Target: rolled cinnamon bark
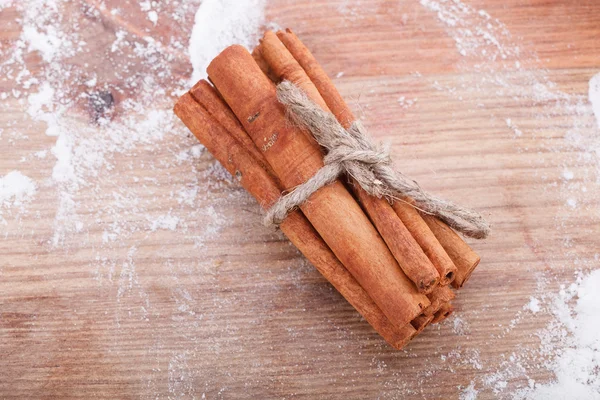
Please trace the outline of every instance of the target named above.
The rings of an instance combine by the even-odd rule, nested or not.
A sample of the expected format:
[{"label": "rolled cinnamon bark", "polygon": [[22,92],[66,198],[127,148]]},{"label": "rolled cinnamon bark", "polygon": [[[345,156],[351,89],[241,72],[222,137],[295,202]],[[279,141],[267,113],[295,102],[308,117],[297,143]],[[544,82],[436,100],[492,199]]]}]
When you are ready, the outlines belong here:
[{"label": "rolled cinnamon bark", "polygon": [[319,91],[322,97],[330,110],[343,127],[349,128],[355,120],[354,116],[344,100],[333,84],[328,76],[309,50],[289,28],[284,31],[278,31],[277,35],[281,41],[301,66]]},{"label": "rolled cinnamon bark", "polygon": [[[336,181],[315,192],[300,208],[337,257],[376,303],[394,325],[404,326],[421,313],[422,309],[430,304],[428,299],[417,291],[410,280],[404,275],[389,250],[358,205],[340,182]],[[285,111],[277,99],[275,86],[262,72],[248,51],[241,46],[235,45],[227,48],[212,61],[208,68],[210,78],[275,172],[286,189],[291,189],[312,177],[323,165],[322,155],[319,148],[298,128],[289,124],[285,117]]]},{"label": "rolled cinnamon bark", "polygon": [[304,91],[310,99],[326,111],[330,111],[326,103],[311,79],[293,56],[287,49],[274,32],[270,31],[266,31],[261,42],[261,53],[266,63],[276,79],[276,83],[285,79],[293,83]]},{"label": "rolled cinnamon bark", "polygon": [[[459,288],[463,285],[479,262],[479,258],[467,244],[450,228],[443,222],[431,217],[427,219],[422,215],[431,231],[436,230],[431,233],[426,230],[411,232],[428,255],[436,253],[438,257],[429,258],[440,272],[445,270],[444,265],[435,263],[444,258],[443,253],[439,253],[439,246],[431,245],[437,240],[441,245],[457,268],[452,286]],[[306,72],[319,91],[331,111],[342,125],[347,128],[354,122],[355,118],[349,108],[331,80],[309,50],[291,30],[276,32],[279,38]],[[409,231],[413,225],[410,221],[403,220]],[[434,226],[429,220],[435,220],[438,226]],[[417,218],[414,213],[405,217]],[[418,239],[428,235],[428,240]],[[418,223],[418,227],[422,227],[422,223]]]},{"label": "rolled cinnamon bark", "polygon": [[450,303],[444,303],[438,312],[436,312],[434,317],[431,321],[432,324],[436,324],[444,320],[453,313],[454,309],[453,305]]},{"label": "rolled cinnamon bark", "polygon": [[411,325],[416,329],[416,333],[418,334],[422,332],[428,324],[430,324],[433,319],[434,319],[434,315],[429,315],[429,316],[422,314],[421,314],[412,321],[411,320]]},{"label": "rolled cinnamon bark", "polygon": [[[416,330],[409,324],[399,327],[394,326],[354,278],[339,261],[319,236],[308,221],[298,210],[289,214],[279,227],[290,240],[319,271],[393,348],[400,349],[415,336]],[[226,129],[224,125],[235,126],[217,120],[189,94],[184,94],[176,104],[174,110],[177,115],[197,138],[232,175],[238,178],[243,187],[264,207],[268,207],[279,198],[280,190],[273,178],[252,155],[245,146]],[[210,104],[209,108],[213,110],[227,107],[219,98],[209,97],[203,101]],[[227,114],[216,114],[222,116]]]},{"label": "rolled cinnamon bark", "polygon": [[191,88],[189,92],[197,103],[199,103],[216,120],[237,140],[243,144],[247,151],[266,168],[269,173],[272,173],[270,166],[266,161],[261,153],[256,147],[254,143],[245,132],[244,129],[231,110],[221,98],[219,94],[210,83],[202,79]]},{"label": "rolled cinnamon bark", "polygon": [[438,286],[427,296],[432,304],[423,311],[423,315],[431,316],[438,312],[442,306],[444,304],[449,302],[455,298],[455,293],[447,286]]},{"label": "rolled cinnamon bark", "polygon": [[355,183],[351,182],[352,189],[373,223],[383,238],[404,272],[413,282],[421,293],[428,294],[437,286],[440,276],[438,272],[409,231],[387,201],[370,195]]},{"label": "rolled cinnamon bark", "polygon": [[456,266],[424,220],[419,213],[411,204],[407,204],[411,200],[407,198],[395,201],[392,205],[393,209],[403,222],[412,235],[419,244],[440,275],[439,285],[446,286],[454,280],[457,272]]},{"label": "rolled cinnamon bark", "polygon": [[277,80],[276,79],[267,63],[266,62],[262,54],[262,46],[263,45],[259,44],[253,50],[251,54],[257,64],[266,76],[273,81]]},{"label": "rolled cinnamon bark", "polygon": [[[427,293],[434,289],[440,277],[438,272],[401,220],[386,200],[371,196],[362,189],[351,177],[351,187],[359,201],[384,240],[400,266],[408,278],[414,282],[420,292]],[[330,111],[326,103],[317,88],[297,61],[283,44],[274,32],[267,30],[261,42],[261,54],[270,69],[279,81],[284,79],[289,81],[304,91],[308,97],[325,111]]]},{"label": "rolled cinnamon bark", "polygon": [[480,258],[462,238],[447,225],[438,219],[428,215],[422,214],[423,219],[427,224],[456,266],[457,268],[455,278],[452,282],[452,286],[458,289],[462,287],[469,278],[474,270],[480,262]]}]

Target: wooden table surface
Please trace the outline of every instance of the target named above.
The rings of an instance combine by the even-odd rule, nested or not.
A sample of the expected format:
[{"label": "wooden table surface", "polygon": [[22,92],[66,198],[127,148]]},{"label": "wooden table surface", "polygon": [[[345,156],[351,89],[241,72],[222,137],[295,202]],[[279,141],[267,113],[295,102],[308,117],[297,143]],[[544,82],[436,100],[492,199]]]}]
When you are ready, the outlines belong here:
[{"label": "wooden table surface", "polygon": [[[23,9],[15,2],[0,9],[1,66],[0,91],[8,93],[0,108],[0,177],[15,169],[34,180],[38,188],[30,204],[0,210],[0,398],[459,398],[471,384],[481,398],[509,398],[532,379],[539,383],[552,379],[537,334],[553,318],[547,310],[550,295],[575,279],[575,272],[599,268],[600,220],[600,148],[599,129],[587,98],[588,80],[600,70],[600,3],[594,0],[568,1],[528,0],[420,1],[267,1],[266,20],[294,29],[312,50],[376,139],[390,141],[398,167],[428,190],[483,212],[494,227],[490,239],[472,243],[483,261],[456,300],[456,316],[428,329],[402,351],[393,351],[280,234],[261,227],[259,206],[217,167],[209,153],[188,156],[196,142],[170,112],[177,91],[187,86],[191,70],[186,50],[198,2],[159,2],[159,22],[154,26],[136,2],[77,0],[61,7],[63,26],[77,28],[84,52],[63,59],[62,92],[72,95],[90,89],[81,83],[93,75],[116,99],[111,123],[102,127],[86,101],[73,101],[62,118],[74,160],[88,160],[92,167],[76,164],[77,183],[52,179],[56,159],[50,151],[58,138],[46,135],[46,123],[29,116],[27,96],[38,91],[50,72],[40,53],[22,48],[24,65],[41,82],[23,90],[9,61],[20,37]],[[148,105],[166,123],[152,126],[148,137],[114,138],[110,124],[128,127],[128,99]],[[157,42],[155,53],[139,56],[134,50],[110,51],[121,31],[127,35],[131,49],[147,35]],[[151,94],[140,85],[124,85],[124,76],[166,89]],[[542,313],[523,310],[532,295],[542,301]],[[102,155],[96,164],[80,154]],[[46,150],[48,156],[35,158],[34,153]]]}]

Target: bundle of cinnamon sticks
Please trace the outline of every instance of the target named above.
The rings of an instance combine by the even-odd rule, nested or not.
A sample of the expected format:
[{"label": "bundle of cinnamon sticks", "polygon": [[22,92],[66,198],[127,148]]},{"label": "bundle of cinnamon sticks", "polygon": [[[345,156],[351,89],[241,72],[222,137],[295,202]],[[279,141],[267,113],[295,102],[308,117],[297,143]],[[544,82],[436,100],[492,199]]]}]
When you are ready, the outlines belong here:
[{"label": "bundle of cinnamon sticks", "polygon": [[[297,210],[290,212],[280,225],[282,232],[390,345],[397,349],[403,347],[429,324],[441,321],[453,312],[451,301],[456,296],[450,286],[458,289],[466,282],[480,260],[477,254],[445,223],[416,209],[408,197],[393,202],[367,194],[350,176],[320,188]],[[268,30],[252,54],[238,44],[228,47],[213,60],[207,69],[210,82],[202,79],[176,102],[174,111],[195,136],[265,209],[275,203],[281,195],[308,180],[323,166],[324,151],[307,130],[292,123],[286,118],[286,110],[276,97],[276,84],[284,80],[290,81],[325,111],[331,112],[343,127],[348,128],[356,119],[326,73],[300,39],[290,29],[276,33]]]}]

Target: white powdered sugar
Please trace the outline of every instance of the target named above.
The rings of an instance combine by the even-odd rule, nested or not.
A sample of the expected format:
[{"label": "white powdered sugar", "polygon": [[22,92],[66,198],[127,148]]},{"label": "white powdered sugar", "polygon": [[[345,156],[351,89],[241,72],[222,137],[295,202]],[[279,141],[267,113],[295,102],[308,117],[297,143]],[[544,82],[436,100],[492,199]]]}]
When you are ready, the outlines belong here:
[{"label": "white powdered sugar", "polygon": [[[578,274],[576,281],[567,287],[563,286],[558,293],[544,295],[547,310],[552,314],[553,318],[547,327],[536,333],[542,344],[532,352],[513,353],[508,360],[493,372],[485,374],[479,382],[473,382],[461,391],[460,399],[476,399],[484,391],[492,391],[495,397],[528,400],[568,399],[591,400],[600,398],[600,330],[600,290],[600,269],[587,274]],[[530,360],[534,360],[536,368],[546,368],[553,373],[554,377],[550,382],[537,382],[529,377],[525,387],[512,391],[507,390],[508,384],[506,380],[529,376]],[[541,301],[531,296],[529,302],[522,308],[536,315],[542,310]]]},{"label": "white powdered sugar", "polygon": [[476,400],[478,395],[478,392],[475,388],[474,384],[472,383],[460,393],[459,399],[462,400]]},{"label": "white powdered sugar", "polygon": [[[244,240],[246,230],[262,235],[255,205],[224,168],[213,159],[171,112],[177,96],[206,74],[206,66],[216,54],[232,43],[255,46],[265,19],[266,0],[195,0],[174,2],[140,1],[131,7],[115,2],[72,2],[64,0],[27,0],[0,3],[0,11],[11,6],[18,15],[14,40],[0,46],[0,77],[5,85],[0,106],[8,120],[0,128],[4,170],[0,174],[0,226],[9,228],[1,235],[43,248],[39,261],[69,265],[74,256],[86,260],[77,265],[78,283],[90,277],[108,315],[103,327],[114,339],[97,344],[104,353],[116,354],[129,344],[122,333],[110,332],[125,326],[163,323],[178,337],[168,344],[159,334],[140,353],[140,362],[157,366],[138,385],[147,389],[147,397],[160,397],[163,382],[173,397],[204,397],[203,391],[225,389],[237,371],[219,369],[204,381],[199,378],[212,359],[236,351],[251,351],[246,345],[265,350],[265,343],[231,344],[219,340],[245,328],[224,321],[223,315],[238,313],[239,303],[248,306],[251,324],[263,324],[265,315],[274,321],[284,306],[276,304],[277,314],[266,308],[278,301],[279,279],[312,269],[292,264],[279,276],[265,265],[253,270],[250,264],[268,242],[236,247],[229,241]],[[493,14],[458,0],[421,0],[397,18],[404,22],[433,23],[448,40],[459,73],[445,79],[413,73],[423,90],[394,97],[393,106],[416,113],[430,101],[428,89],[438,90],[448,103],[464,101],[455,94],[469,93],[482,102],[468,109],[492,122],[508,153],[512,146],[527,154],[532,143],[543,144],[541,154],[565,156],[558,168],[532,168],[524,173],[539,192],[555,190],[558,215],[548,215],[556,234],[566,245],[555,252],[569,254],[559,262],[542,253],[532,226],[518,227],[531,238],[532,258],[543,259],[544,271],[526,276],[537,282],[510,306],[516,314],[502,315],[504,304],[483,304],[477,309],[462,309],[442,325],[429,330],[423,340],[437,340],[444,352],[425,345],[427,353],[418,354],[420,342],[392,354],[379,339],[365,353],[343,354],[344,370],[361,357],[372,359],[374,370],[349,373],[377,375],[389,397],[427,396],[420,390],[440,384],[438,372],[468,374],[467,381],[450,389],[461,399],[496,398],[549,399],[559,398],[600,399],[599,273],[598,261],[577,256],[581,245],[568,236],[580,213],[595,213],[587,207],[586,191],[597,184],[600,171],[600,73],[589,79],[588,94],[564,93],[538,65],[521,65],[537,56],[522,57],[523,46]],[[378,13],[378,2],[349,0],[327,7],[349,21],[360,21]],[[395,366],[419,355],[433,362],[419,362],[415,387],[404,387]],[[231,290],[231,272],[224,257],[249,267],[237,272],[266,286]],[[532,343],[506,348],[492,360],[484,349],[524,331]],[[331,73],[340,80],[353,79],[351,65],[336,64]],[[486,115],[487,96],[499,97],[507,102]],[[558,115],[561,127],[545,127],[553,136],[548,140],[539,126]],[[558,292],[555,271],[568,271],[568,283]],[[257,382],[261,383],[261,362],[277,368],[274,359],[256,359]],[[517,187],[503,195],[520,211]],[[335,352],[324,352],[314,365],[330,362]],[[255,303],[248,290],[270,292]],[[500,310],[497,323],[482,318]],[[216,291],[194,292],[198,287],[214,287]],[[524,219],[515,214],[510,226]],[[223,250],[239,250],[239,254],[223,254]],[[136,21],[128,21],[133,8]],[[203,336],[208,325],[211,337]],[[351,388],[353,378],[344,380]]]},{"label": "white powdered sugar", "polygon": [[588,94],[589,100],[592,105],[593,110],[598,126],[600,130],[600,73],[598,73],[592,77],[589,82],[589,90]]},{"label": "white powdered sugar", "polygon": [[[153,38],[150,28],[146,29],[147,35],[139,37],[125,29],[118,29],[119,20],[111,21],[112,16],[119,13],[118,8],[109,11],[102,7],[72,7],[70,2],[55,0],[48,1],[30,0],[14,4],[21,16],[23,28],[10,58],[0,66],[4,74],[17,76],[18,95],[39,132],[56,139],[49,148],[37,149],[29,158],[53,162],[48,182],[56,190],[54,232],[49,242],[54,249],[63,246],[68,238],[97,224],[110,226],[103,238],[111,237],[123,239],[140,228],[141,220],[158,218],[147,210],[158,198],[141,203],[143,194],[114,186],[120,174],[113,176],[117,164],[114,157],[124,158],[131,169],[155,168],[155,160],[145,161],[134,156],[141,152],[155,152],[159,149],[180,146],[180,140],[171,140],[165,144],[165,136],[185,137],[185,130],[174,128],[175,118],[171,110],[173,100],[164,98],[167,90],[171,93],[183,90],[187,85],[187,80],[170,78],[174,57],[173,52],[185,47],[172,38],[168,48]],[[108,19],[108,24],[117,24],[114,43],[105,43],[112,55],[108,60],[101,60],[102,48],[90,54],[78,20],[78,13],[97,19]],[[83,219],[78,216],[82,208],[90,209],[90,202],[112,193],[111,199],[101,203],[102,207],[91,211],[96,213],[97,219]],[[38,55],[42,58],[41,68],[34,74],[29,71],[27,57]],[[155,24],[158,20],[159,5],[146,1],[148,17]],[[85,203],[80,200],[82,193],[97,194]],[[186,182],[181,182],[187,187],[198,180],[190,173]],[[72,56],[86,59],[86,63],[73,63]],[[162,165],[181,163],[173,159],[167,159]],[[139,72],[135,74],[126,71],[133,66]],[[189,4],[178,8],[189,13]],[[177,210],[173,210],[174,218],[182,218]],[[117,79],[105,76],[108,69]],[[74,23],[67,23],[66,19],[70,14]],[[113,219],[108,224],[103,218]],[[176,13],[170,18],[179,18]]]},{"label": "white powdered sugar", "polygon": [[199,7],[195,15],[195,22],[190,39],[189,50],[191,62],[194,70],[191,80],[194,83],[200,79],[206,77],[206,68],[212,59],[227,46],[236,43],[252,49],[259,37],[259,29],[264,22],[264,14],[265,0],[204,0]]},{"label": "white powdered sugar", "polygon": [[1,207],[7,208],[14,207],[19,207],[31,201],[36,192],[36,184],[32,179],[15,170],[10,172],[4,176],[0,176],[0,217],[1,215]]},{"label": "white powdered sugar", "polygon": [[510,55],[518,54],[518,49],[505,46],[501,43],[503,37],[509,36],[509,32],[502,23],[492,17],[484,10],[476,9],[460,1],[436,0],[420,0],[421,5],[437,14],[438,19],[451,28],[451,33],[460,56],[484,56],[493,61],[505,59]]},{"label": "white powdered sugar", "polygon": [[59,36],[57,30],[52,26],[47,26],[44,32],[40,32],[33,26],[24,26],[21,38],[27,45],[27,51],[39,51],[44,61],[48,62],[52,62],[57,54],[61,51],[66,49],[66,48],[70,42]]},{"label": "white powdered sugar", "polygon": [[151,231],[155,231],[158,229],[164,229],[173,231],[176,230],[177,226],[179,222],[179,218],[168,214],[166,215],[162,215],[157,218],[151,222],[150,227]]},{"label": "white powdered sugar", "polygon": [[543,342],[548,343],[549,348],[544,351],[552,358],[549,363],[549,367],[555,375],[555,379],[549,383],[535,383],[532,388],[525,389],[518,394],[518,398],[535,400],[556,399],[567,399],[592,400],[600,398],[600,315],[600,270],[595,270],[588,275],[580,276],[576,282],[565,288],[552,298],[551,310],[557,319],[540,333]]},{"label": "white powdered sugar", "polygon": [[149,11],[148,14],[148,19],[155,25],[157,24],[158,20],[158,15],[156,11]]},{"label": "white powdered sugar", "polygon": [[540,303],[538,299],[532,296],[529,302],[524,308],[534,314],[538,313],[541,309],[540,307]]}]

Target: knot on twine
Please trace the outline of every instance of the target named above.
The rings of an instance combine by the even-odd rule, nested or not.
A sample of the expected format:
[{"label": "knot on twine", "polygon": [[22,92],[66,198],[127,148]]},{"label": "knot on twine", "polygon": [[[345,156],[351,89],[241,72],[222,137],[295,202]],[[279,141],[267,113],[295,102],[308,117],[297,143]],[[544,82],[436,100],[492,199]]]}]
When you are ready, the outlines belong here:
[{"label": "knot on twine", "polygon": [[422,190],[416,181],[412,180],[393,168],[388,146],[373,143],[366,130],[360,122],[356,121],[346,131],[332,114],[327,112],[309,99],[303,91],[288,81],[283,81],[277,87],[278,100],[287,108],[289,118],[295,123],[308,129],[313,135],[318,143],[328,151],[324,159],[324,165],[315,175],[280,198],[266,213],[264,221],[267,226],[279,225],[285,218],[289,212],[306,202],[311,195],[322,187],[335,181],[343,172],[351,177],[368,193],[379,198],[385,197],[390,201],[407,201],[403,198],[411,198],[415,202],[409,201],[411,205],[423,212],[437,217],[459,232],[469,237],[480,239],[487,237],[490,232],[490,227],[481,215],[475,212],[434,196]]}]

